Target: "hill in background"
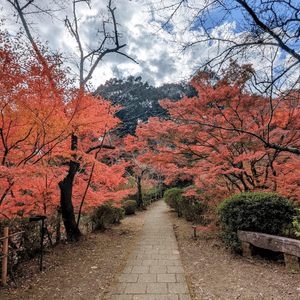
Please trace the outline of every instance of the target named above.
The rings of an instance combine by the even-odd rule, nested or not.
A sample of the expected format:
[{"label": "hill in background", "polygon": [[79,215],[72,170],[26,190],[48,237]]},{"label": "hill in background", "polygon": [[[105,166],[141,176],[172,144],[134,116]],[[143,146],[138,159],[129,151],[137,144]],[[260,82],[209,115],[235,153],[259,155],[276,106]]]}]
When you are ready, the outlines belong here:
[{"label": "hill in background", "polygon": [[110,99],[115,104],[120,104],[123,108],[117,113],[117,117],[121,119],[124,124],[121,130],[122,134],[126,134],[129,133],[133,135],[138,121],[146,122],[151,117],[158,117],[167,118],[168,116],[167,111],[160,106],[158,101],[167,98],[174,101],[180,100],[185,93],[189,97],[195,96],[196,92],[194,88],[187,84],[165,84],[160,87],[154,87],[148,84],[148,82],[143,82],[141,77],[135,77],[131,76],[126,79],[117,79],[115,78],[108,81],[103,85],[99,86],[94,93],[94,95],[100,95],[106,99]]}]

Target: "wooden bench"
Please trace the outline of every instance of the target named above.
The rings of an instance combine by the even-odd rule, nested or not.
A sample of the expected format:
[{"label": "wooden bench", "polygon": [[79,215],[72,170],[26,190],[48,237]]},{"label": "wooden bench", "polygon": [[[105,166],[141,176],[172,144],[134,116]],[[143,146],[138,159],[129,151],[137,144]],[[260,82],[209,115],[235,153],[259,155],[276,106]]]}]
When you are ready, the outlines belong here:
[{"label": "wooden bench", "polygon": [[280,252],[284,253],[284,256],[286,267],[290,270],[300,271],[299,261],[300,253],[300,240],[293,239],[261,233],[245,231],[238,230],[237,234],[241,242],[244,256],[253,256],[253,246],[257,247],[271,250],[275,252]]}]

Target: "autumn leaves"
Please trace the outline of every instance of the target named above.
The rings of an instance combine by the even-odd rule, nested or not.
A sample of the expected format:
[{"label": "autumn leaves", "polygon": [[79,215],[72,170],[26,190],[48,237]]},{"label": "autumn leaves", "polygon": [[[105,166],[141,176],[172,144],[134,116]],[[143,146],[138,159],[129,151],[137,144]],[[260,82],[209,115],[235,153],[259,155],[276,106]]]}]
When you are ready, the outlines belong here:
[{"label": "autumn leaves", "polygon": [[[6,32],[1,32],[0,67],[1,71],[0,82],[0,111],[1,115],[0,124],[1,182],[0,209],[2,217],[26,216],[34,214],[50,214],[56,211],[56,207],[60,205],[60,197],[59,184],[67,174],[69,161],[76,161],[79,165],[73,192],[74,204],[77,211],[93,167],[93,175],[89,183],[89,188],[84,205],[87,209],[114,198],[112,191],[125,182],[124,173],[124,166],[120,160],[117,164],[111,160],[110,153],[114,147],[111,146],[112,134],[108,139],[108,133],[118,126],[120,122],[114,115],[118,107],[112,106],[110,102],[100,98],[96,98],[82,90],[74,89],[68,79],[68,71],[60,68],[59,57],[52,57],[44,52],[44,57],[51,70],[51,74],[45,74],[45,70],[30,50],[23,45],[21,39],[10,37]],[[78,138],[78,144],[75,150],[70,146],[72,134]],[[121,195],[116,195],[116,199],[120,200]],[[123,196],[129,193],[124,190]]]},{"label": "autumn leaves", "polygon": [[254,71],[249,65],[239,66],[233,61],[220,78],[214,78],[208,73],[199,73],[191,82],[199,96],[191,98],[184,96],[182,100],[175,102],[168,100],[161,101],[161,105],[170,112],[170,120],[149,119],[148,124],[140,124],[136,134],[142,139],[147,139],[149,147],[144,157],[155,165],[159,164],[168,183],[175,183],[179,180],[189,180],[194,186],[205,190],[207,195],[200,195],[203,199],[211,194],[211,203],[224,200],[230,194],[247,191],[270,191],[279,193],[299,202],[299,177],[300,163],[299,156],[289,151],[290,148],[299,149],[300,144],[299,121],[299,92],[295,90],[286,91],[275,96],[266,97],[250,92],[248,85]]},{"label": "autumn leaves", "polygon": [[[249,65],[239,66],[233,61],[220,78],[214,78],[208,73],[199,73],[191,82],[199,95],[191,98],[185,96],[178,102],[165,100],[160,103],[169,113],[169,119],[150,118],[147,124],[138,124],[135,137],[121,138],[115,130],[121,122],[114,115],[119,108],[108,101],[92,95],[81,88],[75,89],[69,79],[68,71],[60,67],[60,57],[47,55],[47,49],[43,48],[43,55],[49,67],[46,71],[40,62],[23,44],[19,38],[13,38],[1,31],[0,68],[0,162],[0,180],[1,186],[0,205],[1,217],[27,216],[34,214],[52,214],[61,203],[62,196],[68,193],[75,210],[91,211],[95,207],[108,201],[117,203],[134,191],[127,182],[130,176],[134,178],[140,195],[142,181],[147,181],[150,187],[159,183],[175,184],[182,179],[206,192],[205,199],[211,194],[211,203],[217,202],[234,193],[248,191],[275,191],[298,201],[300,160],[296,152],[300,145],[299,120],[299,92],[293,89],[268,98],[251,92],[247,86],[254,71]],[[72,174],[71,188],[62,189]]]}]

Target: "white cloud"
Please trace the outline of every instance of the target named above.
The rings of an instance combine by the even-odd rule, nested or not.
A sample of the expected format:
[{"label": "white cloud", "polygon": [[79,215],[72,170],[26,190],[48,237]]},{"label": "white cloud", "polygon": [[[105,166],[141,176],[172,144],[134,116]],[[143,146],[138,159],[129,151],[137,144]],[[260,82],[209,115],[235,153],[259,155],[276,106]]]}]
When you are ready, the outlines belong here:
[{"label": "white cloud", "polygon": [[[115,66],[119,69],[124,70],[123,76],[132,75],[137,76],[139,75],[152,84],[160,85],[166,82],[174,82],[182,80],[188,77],[191,73],[190,69],[191,65],[184,67],[185,63],[190,63],[192,52],[188,52],[184,55],[180,54],[181,45],[174,42],[174,36],[163,30],[157,32],[157,28],[161,28],[161,24],[157,21],[164,21],[161,16],[157,16],[157,20],[153,22],[153,16],[149,10],[151,2],[145,1],[135,1],[116,0],[116,17],[119,25],[119,29],[122,34],[121,43],[127,44],[123,51],[137,61],[140,65],[137,65],[123,56],[112,54],[107,55],[99,65],[93,77],[92,82],[96,86],[104,82],[113,76],[112,70]],[[62,20],[67,16],[72,22],[72,14],[71,7],[59,13],[56,13],[56,17],[52,19],[46,16],[41,19],[30,19],[34,21],[32,28],[34,29],[34,35],[38,33],[43,41],[49,40],[49,44],[52,49],[65,52],[67,57],[74,58],[77,52],[77,46],[75,41],[67,31]],[[79,25],[81,25],[82,43],[87,50],[90,45],[97,47],[97,30],[101,30],[103,18],[107,18],[107,13],[105,10],[105,1],[93,1],[91,10],[85,3],[81,3],[77,8],[79,19]],[[1,0],[4,9],[1,15],[5,18],[12,15],[12,6],[5,0]],[[16,30],[17,26],[14,19],[10,18],[6,23],[11,31]],[[174,20],[180,23],[184,18],[186,24],[187,19],[180,15]],[[171,11],[167,11],[164,14],[166,18]],[[40,2],[42,4],[48,2],[45,0]],[[33,14],[30,18],[34,18]]]},{"label": "white cloud", "polygon": [[[97,86],[114,76],[114,70],[118,69],[125,77],[130,75],[139,76],[153,84],[160,85],[164,83],[179,82],[190,78],[200,64],[214,57],[225,49],[226,44],[221,45],[216,42],[211,43],[207,41],[198,43],[182,52],[182,46],[187,43],[192,43],[203,39],[203,33],[201,29],[191,31],[185,29],[191,25],[197,16],[198,9],[189,9],[187,14],[185,3],[179,8],[170,21],[169,31],[162,29],[162,23],[166,22],[176,7],[173,0],[138,0],[134,1],[124,0],[115,0],[116,11],[115,12],[119,29],[122,34],[119,43],[128,45],[121,50],[137,61],[138,65],[124,56],[114,54],[108,54],[99,65],[92,78],[92,83]],[[63,21],[66,15],[72,21],[72,8],[70,4],[66,9],[55,14],[54,19],[44,16],[40,19],[35,19],[33,24],[34,34],[39,34],[42,40],[48,40],[51,48],[64,53],[71,60],[78,56],[77,47],[74,39],[67,31]],[[91,1],[91,10],[85,2],[77,6],[82,43],[83,47],[87,50],[91,47],[97,47],[102,33],[102,20],[109,17],[106,8],[108,1]],[[241,39],[243,33],[235,33],[236,24],[225,22],[211,31],[212,36],[235,41]],[[273,51],[270,47],[262,49],[255,48],[246,59],[241,58],[241,62],[251,62],[258,69],[263,70],[267,62],[267,51]],[[12,6],[5,0],[0,0],[3,7],[0,17],[7,19],[6,24],[11,32],[17,29],[16,19],[12,17]],[[198,7],[207,0],[188,0],[189,7]],[[47,5],[49,0],[39,0],[40,5]],[[30,15],[26,17],[33,18],[37,15]],[[26,0],[19,0],[25,4]],[[287,63],[288,56],[284,59]]]}]

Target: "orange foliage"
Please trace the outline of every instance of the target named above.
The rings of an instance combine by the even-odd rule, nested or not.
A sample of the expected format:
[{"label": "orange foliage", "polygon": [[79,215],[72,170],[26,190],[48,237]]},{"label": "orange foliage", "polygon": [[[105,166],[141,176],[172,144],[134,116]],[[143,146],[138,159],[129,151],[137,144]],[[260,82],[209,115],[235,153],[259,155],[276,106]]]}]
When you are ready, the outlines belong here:
[{"label": "orange foliage", "polygon": [[[60,202],[60,192],[57,184],[65,177],[67,170],[67,162],[76,157],[81,167],[76,176],[74,189],[75,209],[80,205],[93,164],[94,172],[86,196],[84,209],[89,210],[94,206],[113,199],[118,201],[130,192],[126,190],[120,190],[119,186],[125,183],[124,171],[126,164],[120,163],[116,164],[109,156],[108,150],[104,149],[103,145],[107,138],[107,133],[118,125],[120,121],[116,118],[114,114],[118,108],[111,105],[109,101],[94,97],[80,90],[70,89],[70,83],[66,71],[59,67],[61,63],[59,57],[50,57],[45,50],[44,56],[51,70],[51,76],[46,76],[43,68],[28,49],[22,44],[20,39],[9,37],[7,33],[0,32],[0,143],[0,217],[25,216],[36,214],[42,214],[53,213]],[[76,153],[70,151],[70,134],[75,134],[80,142]]]},{"label": "orange foliage", "polygon": [[252,94],[246,89],[246,83],[251,78],[253,71],[249,65],[240,67],[233,61],[229,68],[225,72],[223,78],[217,81],[210,78],[209,74],[199,73],[191,82],[199,96],[191,98],[184,96],[182,100],[175,102],[168,100],[161,101],[161,105],[169,112],[171,119],[167,121],[152,117],[147,124],[141,124],[137,130],[137,135],[148,143],[147,151],[144,155],[145,159],[162,166],[167,183],[175,182],[179,179],[191,179],[195,185],[212,193],[217,189],[225,191],[224,197],[231,193],[260,190],[269,191],[274,191],[299,201],[300,188],[299,186],[300,156],[289,152],[272,149],[267,146],[271,144],[300,148],[299,115],[300,95],[298,91],[290,91],[275,98]]}]

